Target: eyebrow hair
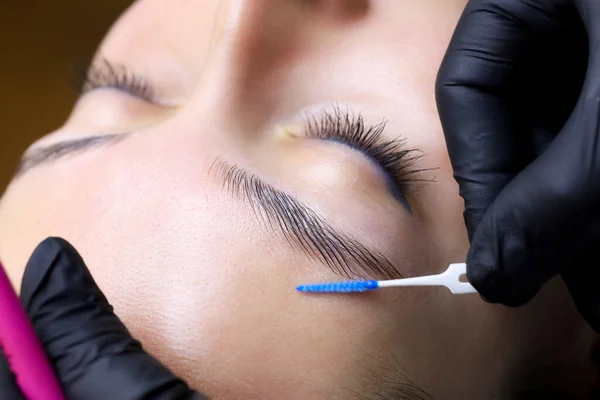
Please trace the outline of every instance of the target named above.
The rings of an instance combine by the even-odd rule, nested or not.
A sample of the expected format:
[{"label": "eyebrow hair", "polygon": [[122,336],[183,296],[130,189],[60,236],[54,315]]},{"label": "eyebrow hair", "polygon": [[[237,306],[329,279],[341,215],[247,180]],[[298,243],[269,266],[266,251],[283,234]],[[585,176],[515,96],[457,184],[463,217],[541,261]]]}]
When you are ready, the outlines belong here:
[{"label": "eyebrow hair", "polygon": [[118,134],[110,134],[69,139],[48,145],[36,147],[26,153],[22,156],[13,178],[14,180],[31,169],[57,160],[72,154],[88,150],[105,145],[112,144],[126,137],[127,133],[120,133]]},{"label": "eyebrow hair", "polygon": [[277,231],[295,248],[300,250],[310,258],[322,262],[336,273],[348,278],[394,279],[403,277],[399,270],[382,254],[370,250],[353,237],[338,231],[322,217],[309,207],[293,197],[265,182],[255,175],[225,161],[218,157],[213,163],[209,172],[215,175],[230,194],[240,199],[249,205],[260,220],[272,229]]},{"label": "eyebrow hair", "polygon": [[[383,254],[371,251],[356,239],[335,229],[312,209],[296,199],[266,183],[256,176],[236,166],[230,165],[218,158],[210,169],[220,175],[225,186],[233,195],[239,195],[251,205],[255,213],[260,216],[271,228],[275,228],[295,247],[301,250],[310,257],[325,263],[335,272],[345,277],[356,278],[396,279],[404,276]],[[33,149],[23,156],[13,180],[31,169],[76,153],[105,145],[112,144],[126,137],[128,133],[120,133],[71,139]]]}]

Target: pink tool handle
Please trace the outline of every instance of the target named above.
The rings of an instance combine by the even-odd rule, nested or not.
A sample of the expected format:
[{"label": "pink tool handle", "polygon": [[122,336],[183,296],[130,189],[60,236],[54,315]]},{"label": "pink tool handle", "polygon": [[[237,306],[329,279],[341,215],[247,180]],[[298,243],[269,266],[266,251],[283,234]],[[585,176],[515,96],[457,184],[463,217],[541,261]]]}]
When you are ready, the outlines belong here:
[{"label": "pink tool handle", "polygon": [[61,400],[65,399],[57,379],[40,342],[37,337],[21,303],[14,290],[1,263],[0,264],[0,345],[6,354],[11,369],[16,376],[17,383],[28,400]]}]

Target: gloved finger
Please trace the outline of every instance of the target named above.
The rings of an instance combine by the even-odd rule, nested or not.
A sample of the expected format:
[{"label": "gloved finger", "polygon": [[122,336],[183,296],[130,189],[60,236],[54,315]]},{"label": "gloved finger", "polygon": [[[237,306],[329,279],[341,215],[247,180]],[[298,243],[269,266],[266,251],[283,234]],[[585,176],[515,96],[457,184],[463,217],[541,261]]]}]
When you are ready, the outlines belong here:
[{"label": "gloved finger", "polygon": [[600,22],[598,19],[600,16],[600,3],[596,0],[573,0],[574,3],[590,37],[592,44],[592,48],[597,48],[597,44],[600,39]]},{"label": "gloved finger", "polygon": [[97,286],[82,259],[75,249],[63,239],[51,238],[41,243],[34,252],[26,268],[22,282],[21,299],[42,342],[63,383],[67,398],[92,400],[175,399],[204,399],[190,389],[186,383],[176,377],[156,359],[144,352],[140,343],[131,337],[127,329],[115,314],[101,291]]},{"label": "gloved finger", "polygon": [[15,377],[8,365],[5,355],[0,350],[0,398],[4,400],[26,400],[16,384]]},{"label": "gloved finger", "polygon": [[[598,145],[600,130],[600,76],[589,75],[576,109],[562,131],[544,153],[509,183],[496,199],[484,217],[473,239],[467,259],[469,280],[488,301],[501,303],[511,306],[519,306],[530,300],[547,280],[557,273],[566,271],[579,253],[586,253],[600,242],[600,181],[600,152]],[[589,69],[600,68],[600,50],[591,55]]]},{"label": "gloved finger", "polygon": [[[600,269],[590,264],[591,260],[598,260],[598,254],[593,247],[592,250],[584,249],[579,257],[568,268],[563,270],[561,274],[580,313],[595,331],[600,333],[600,291],[597,286],[600,281]],[[588,83],[582,93],[582,97],[580,101],[582,111],[574,115],[579,115],[584,112],[593,112],[585,125],[589,131],[595,131],[597,140],[600,133],[597,119],[600,115],[600,1],[575,0],[576,5],[582,17],[590,38],[590,49],[591,56],[588,71]],[[600,238],[600,217],[589,216],[588,226],[584,235],[590,238]],[[585,152],[585,157],[580,160],[584,165],[593,165],[600,158],[600,154],[592,154]],[[595,145],[594,135],[584,136],[585,140],[583,145]],[[590,186],[587,191],[593,190],[595,186]]]},{"label": "gloved finger", "polygon": [[[460,194],[465,201],[465,222],[471,239],[486,210],[504,187],[539,154],[532,131],[533,118],[553,118],[541,128],[557,133],[567,118],[572,108],[549,104],[540,105],[523,98],[533,78],[553,68],[557,71],[553,79],[538,79],[539,84],[529,90],[540,98],[557,96],[543,96],[544,91],[568,92],[575,99],[573,82],[578,83],[575,74],[569,72],[566,84],[561,73],[566,67],[567,59],[571,65],[575,60],[568,54],[559,54],[560,50],[574,47],[582,40],[569,40],[574,22],[579,18],[571,0],[471,0],[463,13],[446,53],[436,80],[436,99],[455,178],[459,184]],[[545,54],[541,49],[548,49],[553,58],[536,70],[531,66],[533,61]],[[572,35],[585,38],[585,32],[577,32]],[[551,141],[542,137],[544,145]]]}]

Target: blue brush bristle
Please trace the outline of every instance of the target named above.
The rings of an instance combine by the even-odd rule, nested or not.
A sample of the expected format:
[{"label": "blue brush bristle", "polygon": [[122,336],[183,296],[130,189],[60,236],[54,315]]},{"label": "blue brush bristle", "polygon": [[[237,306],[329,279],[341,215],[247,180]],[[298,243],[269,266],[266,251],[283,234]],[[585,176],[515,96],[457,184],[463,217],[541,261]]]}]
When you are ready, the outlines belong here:
[{"label": "blue brush bristle", "polygon": [[362,280],[358,281],[349,281],[313,284],[296,286],[298,291],[306,293],[340,293],[363,292],[376,289],[378,286],[377,281],[373,280]]}]

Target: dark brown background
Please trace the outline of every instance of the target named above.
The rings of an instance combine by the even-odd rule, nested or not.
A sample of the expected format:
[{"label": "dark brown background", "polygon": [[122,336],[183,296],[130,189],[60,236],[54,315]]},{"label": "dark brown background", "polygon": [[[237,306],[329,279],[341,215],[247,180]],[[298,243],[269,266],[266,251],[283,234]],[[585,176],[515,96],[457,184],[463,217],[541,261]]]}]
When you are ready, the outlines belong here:
[{"label": "dark brown background", "polygon": [[0,194],[7,183],[22,152],[32,141],[57,128],[64,122],[77,96],[77,91],[67,83],[74,75],[74,65],[84,68],[112,23],[132,1],[128,0],[36,0],[32,1],[16,0],[0,0],[0,117]]}]

